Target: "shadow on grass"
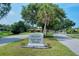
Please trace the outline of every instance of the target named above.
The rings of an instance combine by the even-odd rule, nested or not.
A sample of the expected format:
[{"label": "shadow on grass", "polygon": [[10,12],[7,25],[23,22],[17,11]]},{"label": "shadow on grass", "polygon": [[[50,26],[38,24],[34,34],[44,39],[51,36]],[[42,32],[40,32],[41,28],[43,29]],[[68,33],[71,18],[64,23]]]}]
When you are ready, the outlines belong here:
[{"label": "shadow on grass", "polygon": [[69,37],[61,36],[55,36],[54,37],[58,39],[56,40],[62,41],[69,40]]},{"label": "shadow on grass", "polygon": [[57,39],[53,36],[46,36],[43,38],[46,38],[50,40],[56,40],[57,42]]}]

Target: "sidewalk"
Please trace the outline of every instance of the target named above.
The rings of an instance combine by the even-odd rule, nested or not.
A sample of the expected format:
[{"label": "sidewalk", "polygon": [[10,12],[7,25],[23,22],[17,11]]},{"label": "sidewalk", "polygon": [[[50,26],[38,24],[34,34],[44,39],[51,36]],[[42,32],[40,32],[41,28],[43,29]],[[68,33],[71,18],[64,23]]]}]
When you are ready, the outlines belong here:
[{"label": "sidewalk", "polygon": [[75,53],[75,54],[79,56],[79,39],[77,39],[71,38],[66,35],[62,34],[54,34],[54,35],[59,41],[61,43],[66,46]]}]

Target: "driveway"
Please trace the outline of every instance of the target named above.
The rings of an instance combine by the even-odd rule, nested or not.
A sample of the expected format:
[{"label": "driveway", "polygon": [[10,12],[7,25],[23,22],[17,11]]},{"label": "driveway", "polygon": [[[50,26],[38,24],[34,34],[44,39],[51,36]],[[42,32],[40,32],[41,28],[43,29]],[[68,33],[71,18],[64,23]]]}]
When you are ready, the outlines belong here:
[{"label": "driveway", "polygon": [[0,46],[2,46],[6,45],[11,42],[22,40],[22,39],[27,38],[28,35],[12,35],[14,36],[9,36],[2,38],[0,38]]},{"label": "driveway", "polygon": [[53,35],[58,39],[59,42],[66,46],[77,55],[79,56],[79,39],[75,39],[67,36],[68,35],[62,34],[57,34],[59,33]]}]

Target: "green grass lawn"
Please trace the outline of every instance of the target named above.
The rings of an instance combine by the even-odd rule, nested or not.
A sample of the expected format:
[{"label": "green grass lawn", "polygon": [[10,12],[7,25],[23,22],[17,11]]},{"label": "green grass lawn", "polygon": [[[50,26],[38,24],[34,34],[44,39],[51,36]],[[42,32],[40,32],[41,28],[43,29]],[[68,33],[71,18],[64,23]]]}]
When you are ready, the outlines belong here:
[{"label": "green grass lawn", "polygon": [[12,34],[11,32],[7,31],[2,31],[4,32],[0,32],[0,38],[5,36],[16,35],[20,35],[29,34],[31,32],[26,32],[18,34]]},{"label": "green grass lawn", "polygon": [[19,34],[24,34],[22,35],[26,34],[33,33],[31,32],[24,32]]},{"label": "green grass lawn", "polygon": [[79,34],[70,34],[67,36],[71,36],[70,37],[79,39]]},{"label": "green grass lawn", "polygon": [[0,32],[0,37],[12,35],[12,33],[7,31],[2,31],[4,32]]},{"label": "green grass lawn", "polygon": [[77,55],[72,52],[73,51],[68,50],[70,49],[60,43],[54,38],[52,37],[48,37],[50,38],[45,38],[45,44],[49,43],[48,44],[52,47],[47,49],[42,49],[28,48],[23,48],[21,47],[28,43],[28,40],[26,39],[21,40],[21,41],[9,43],[8,45],[1,47],[0,48],[0,55],[5,56],[74,56]]}]

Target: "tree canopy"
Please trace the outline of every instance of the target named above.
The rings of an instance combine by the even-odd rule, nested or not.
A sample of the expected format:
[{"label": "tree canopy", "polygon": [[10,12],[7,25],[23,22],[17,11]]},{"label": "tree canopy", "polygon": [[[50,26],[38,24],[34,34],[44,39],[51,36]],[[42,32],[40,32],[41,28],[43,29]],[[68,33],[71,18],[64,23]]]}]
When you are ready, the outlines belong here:
[{"label": "tree canopy", "polygon": [[11,7],[10,3],[0,3],[0,19],[4,17],[6,15],[7,15],[11,8]]},{"label": "tree canopy", "polygon": [[23,21],[18,21],[20,22],[17,22],[11,25],[11,32],[14,34],[18,34],[24,32],[26,32],[27,28],[24,23]]},{"label": "tree canopy", "polygon": [[[33,23],[40,24],[38,25],[42,26],[42,28],[45,34],[46,34],[47,29],[59,30],[60,29],[64,28],[64,26],[68,23],[67,20],[64,20],[67,18],[65,13],[63,9],[61,8],[59,8],[59,6],[55,4],[49,3],[38,3],[40,4],[36,3],[34,4],[30,4],[27,6],[23,6],[21,14],[23,19],[26,21],[29,21]],[[70,26],[72,22],[70,21],[69,20],[70,24],[67,26],[66,27]]]},{"label": "tree canopy", "polygon": [[[28,6],[23,6],[22,13],[21,14],[22,14],[22,17],[24,20],[31,20],[32,21],[32,20],[37,20],[38,22],[41,22],[43,24],[45,23],[45,20],[47,22],[47,24],[52,21],[53,19],[57,19],[57,18],[61,20],[62,19],[66,17],[65,14],[63,10],[64,10],[58,7],[58,5],[55,4],[49,4],[48,2],[47,4],[43,4],[42,2],[41,4],[37,4],[37,3],[36,4],[29,4]],[[47,18],[48,18],[48,19]],[[47,20],[46,20],[47,19]],[[33,23],[33,22],[32,23]]]}]

